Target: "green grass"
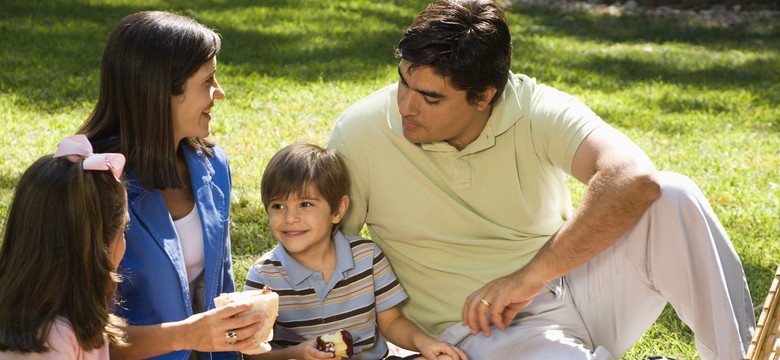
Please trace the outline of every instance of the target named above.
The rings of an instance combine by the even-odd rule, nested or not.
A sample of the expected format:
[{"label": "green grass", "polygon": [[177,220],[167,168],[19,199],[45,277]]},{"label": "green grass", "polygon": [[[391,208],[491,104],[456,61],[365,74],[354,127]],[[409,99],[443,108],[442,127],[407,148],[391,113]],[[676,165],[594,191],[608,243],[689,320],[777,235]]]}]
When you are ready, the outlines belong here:
[{"label": "green grass", "polygon": [[[396,79],[393,50],[402,30],[426,4],[422,1],[191,0],[187,1],[42,0],[38,1],[6,0],[0,3],[0,124],[0,213],[3,223],[15,184],[23,170],[38,156],[52,152],[59,139],[74,132],[89,113],[97,96],[100,58],[107,34],[120,18],[137,10],[160,9],[185,13],[218,30],[223,35],[223,50],[219,57],[219,78],[228,96],[217,104],[213,138],[230,156],[234,182],[232,229],[234,261],[239,288],[251,262],[273,244],[259,196],[259,181],[266,162],[281,146],[303,140],[323,145],[335,118],[351,103]],[[727,29],[699,25],[689,19],[662,20],[633,16],[614,17],[583,13],[566,13],[548,7],[513,7],[507,10],[515,40],[513,70],[578,96],[604,118],[633,138],[663,170],[683,172],[699,183],[726,228],[744,264],[755,305],[762,305],[780,257],[780,140],[780,31],[776,22],[763,22]],[[684,359],[696,358],[691,331],[667,308],[661,318],[623,358],[635,359],[652,354],[665,354]],[[576,198],[582,195],[583,186],[572,183]]]}]

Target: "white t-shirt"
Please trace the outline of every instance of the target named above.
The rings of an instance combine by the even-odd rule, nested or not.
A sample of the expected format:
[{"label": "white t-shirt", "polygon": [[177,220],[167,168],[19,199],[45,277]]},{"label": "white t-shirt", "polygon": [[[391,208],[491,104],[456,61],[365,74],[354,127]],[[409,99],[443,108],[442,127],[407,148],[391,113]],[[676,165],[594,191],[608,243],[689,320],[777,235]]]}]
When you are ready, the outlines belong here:
[{"label": "white t-shirt", "polygon": [[174,225],[180,240],[183,256],[185,263],[188,280],[191,289],[194,282],[203,271],[205,266],[205,257],[204,250],[203,235],[199,213],[195,205],[190,213],[180,219],[174,221]]}]

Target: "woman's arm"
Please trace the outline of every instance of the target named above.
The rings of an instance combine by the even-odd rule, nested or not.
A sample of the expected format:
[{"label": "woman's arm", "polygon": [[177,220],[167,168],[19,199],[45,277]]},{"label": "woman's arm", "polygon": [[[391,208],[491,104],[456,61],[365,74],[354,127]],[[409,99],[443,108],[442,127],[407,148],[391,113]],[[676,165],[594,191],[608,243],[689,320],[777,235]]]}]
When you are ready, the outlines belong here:
[{"label": "woman's arm", "polygon": [[[182,350],[194,350],[204,352],[216,352],[239,351],[256,346],[252,337],[260,329],[260,325],[264,319],[264,315],[257,313],[244,316],[233,317],[241,312],[249,309],[252,304],[236,304],[222,307],[193,315],[182,321],[142,326],[127,326],[124,330],[127,335],[127,341],[130,345],[126,347],[111,346],[110,353],[112,359],[126,359],[145,358]],[[238,342],[234,344],[228,344],[224,334],[229,331],[235,331],[238,337]]]}]

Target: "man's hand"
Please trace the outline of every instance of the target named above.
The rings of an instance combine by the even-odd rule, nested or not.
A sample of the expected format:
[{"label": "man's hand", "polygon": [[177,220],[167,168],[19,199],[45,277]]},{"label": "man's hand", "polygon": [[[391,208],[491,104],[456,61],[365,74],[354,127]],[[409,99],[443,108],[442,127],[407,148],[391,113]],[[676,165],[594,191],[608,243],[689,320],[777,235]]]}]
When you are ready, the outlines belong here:
[{"label": "man's hand", "polygon": [[490,337],[490,321],[503,332],[517,313],[528,305],[533,298],[542,290],[547,282],[562,276],[577,268],[617,241],[641,216],[659,195],[660,189],[652,162],[630,139],[611,127],[603,126],[594,130],[581,142],[572,160],[571,171],[574,177],[588,186],[586,193],[575,211],[550,238],[529,263],[515,273],[493,280],[469,296],[464,305],[461,323],[471,328],[472,334],[482,332]]},{"label": "man's hand", "polygon": [[518,312],[527,306],[540,291],[544,288],[546,281],[535,279],[522,269],[516,272],[494,280],[488,283],[467,297],[462,312],[462,324],[470,328],[473,336],[482,331],[487,337],[491,335],[490,323],[494,324],[499,330],[505,331]]}]

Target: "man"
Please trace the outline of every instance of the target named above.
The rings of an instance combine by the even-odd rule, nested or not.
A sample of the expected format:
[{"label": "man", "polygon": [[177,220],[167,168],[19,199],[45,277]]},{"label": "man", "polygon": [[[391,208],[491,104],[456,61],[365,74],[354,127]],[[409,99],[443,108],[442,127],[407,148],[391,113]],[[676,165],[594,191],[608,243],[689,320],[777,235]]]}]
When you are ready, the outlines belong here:
[{"label": "man", "polygon": [[[373,238],[384,251],[411,299],[401,310],[430,334],[462,347],[471,359],[617,359],[652,325],[668,301],[695,333],[697,349],[703,359],[741,359],[752,337],[754,322],[751,300],[740,262],[720,223],[695,183],[680,174],[657,172],[645,153],[574,97],[510,72],[511,40],[505,17],[498,5],[486,0],[442,0],[428,6],[405,32],[397,48],[399,81],[354,104],[340,117],[330,135],[329,146],[344,156],[352,176],[351,208],[344,221],[344,233],[354,236],[366,223]],[[566,175],[587,184],[587,192],[576,210],[572,211]]]}]

